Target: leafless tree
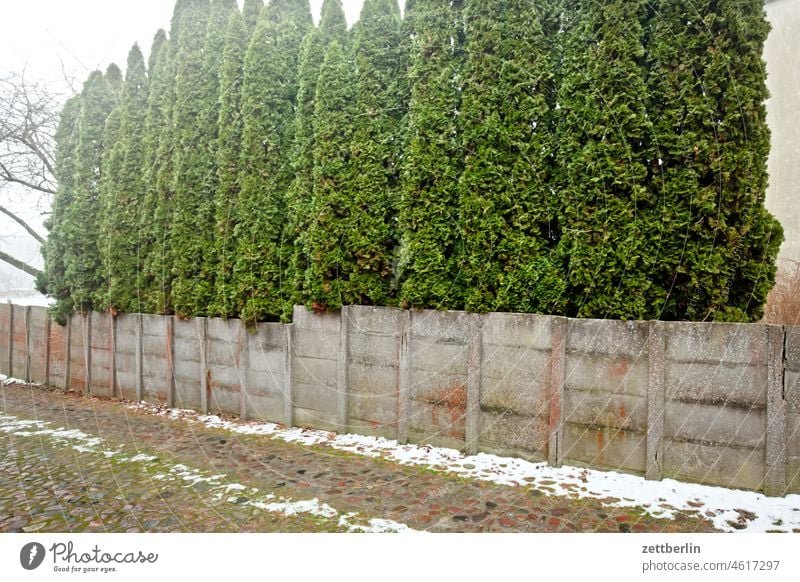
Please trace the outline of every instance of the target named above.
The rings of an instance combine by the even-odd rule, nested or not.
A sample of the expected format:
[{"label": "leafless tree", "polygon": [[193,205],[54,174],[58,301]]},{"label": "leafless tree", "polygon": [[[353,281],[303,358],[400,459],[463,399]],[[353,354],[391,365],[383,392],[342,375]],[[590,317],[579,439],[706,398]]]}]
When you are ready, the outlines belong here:
[{"label": "leafless tree", "polygon": [[[44,239],[9,203],[11,192],[16,196],[24,196],[26,205],[38,207],[43,214],[49,209],[56,187],[54,164],[55,148],[55,136],[63,97],[39,81],[27,81],[24,70],[22,73],[8,72],[0,73],[0,212],[10,218],[39,243],[43,243]],[[40,270],[20,260],[0,251],[0,260],[5,262],[29,274],[36,275]]]}]

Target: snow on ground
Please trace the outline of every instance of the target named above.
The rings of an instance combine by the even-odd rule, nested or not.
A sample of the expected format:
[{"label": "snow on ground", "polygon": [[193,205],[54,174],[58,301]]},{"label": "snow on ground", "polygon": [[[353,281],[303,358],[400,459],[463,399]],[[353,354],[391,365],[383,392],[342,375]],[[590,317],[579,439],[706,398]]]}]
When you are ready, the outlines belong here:
[{"label": "snow on ground", "polygon": [[679,512],[695,512],[706,517],[720,530],[753,532],[782,531],[789,532],[800,527],[800,495],[788,495],[782,498],[771,497],[755,492],[680,482],[675,480],[649,481],[634,475],[572,467],[553,468],[546,464],[482,453],[468,457],[457,450],[423,445],[401,445],[396,441],[383,438],[299,428],[284,428],[274,423],[234,422],[211,415],[202,415],[192,411],[166,408],[142,403],[130,407],[175,419],[182,419],[247,435],[262,435],[301,445],[323,445],[361,455],[385,459],[407,465],[419,466],[456,475],[465,478],[487,481],[502,485],[532,487],[550,495],[574,498],[594,498],[609,506],[639,507],[654,517],[672,518]]},{"label": "snow on ground", "polygon": [[[298,501],[261,492],[255,488],[250,488],[238,483],[225,481],[226,474],[212,474],[179,464],[165,466],[160,463],[158,472],[151,476],[152,480],[182,482],[186,488],[201,483],[208,485],[209,494],[213,500],[252,506],[273,513],[278,513],[288,516],[299,514],[308,514],[329,519],[338,518],[338,525],[352,532],[380,533],[393,532],[414,532],[407,525],[390,520],[373,518],[366,520],[355,513],[342,514],[331,506],[314,499]],[[154,464],[159,458],[141,453],[131,457],[121,455],[121,447],[115,450],[108,449],[102,438],[91,436],[77,429],[49,428],[50,423],[37,420],[25,420],[0,413],[0,432],[22,437],[49,437],[60,443],[71,445],[73,449],[82,452],[102,453],[107,457],[115,457],[118,462]],[[0,375],[0,381],[4,384],[16,381]],[[233,492],[239,492],[237,496],[228,496]]]}]

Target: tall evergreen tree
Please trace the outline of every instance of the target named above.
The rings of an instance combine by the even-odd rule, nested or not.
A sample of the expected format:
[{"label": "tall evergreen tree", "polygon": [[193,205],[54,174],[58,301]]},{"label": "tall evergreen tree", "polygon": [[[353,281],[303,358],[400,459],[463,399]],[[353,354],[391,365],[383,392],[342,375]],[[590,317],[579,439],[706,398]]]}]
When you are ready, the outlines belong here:
[{"label": "tall evergreen tree", "polygon": [[49,234],[42,248],[44,263],[43,275],[37,279],[37,289],[56,300],[50,309],[50,313],[59,324],[64,325],[67,317],[73,310],[73,304],[66,278],[65,251],[66,240],[65,233],[66,228],[65,219],[75,195],[75,169],[78,140],[78,128],[83,97],[79,94],[69,99],[63,107],[55,137],[55,175],[58,186],[53,202],[51,214],[44,223]]},{"label": "tall evergreen tree", "polygon": [[85,311],[93,309],[95,295],[103,284],[100,253],[98,245],[99,184],[102,178],[100,170],[105,145],[103,139],[107,119],[116,106],[116,77],[113,70],[109,78],[96,70],[88,78],[82,92],[82,106],[78,122],[78,136],[74,164],[74,194],[64,215],[64,248],[65,282],[75,309]]},{"label": "tall evergreen tree", "polygon": [[317,82],[327,46],[335,39],[343,47],[348,44],[348,29],[340,0],[325,0],[322,6],[320,26],[311,30],[303,41],[299,66],[298,90],[295,117],[295,131],[292,155],[293,181],[288,193],[287,208],[287,239],[293,241],[293,249],[288,268],[292,289],[291,304],[306,303],[305,281],[308,266],[307,249],[307,236],[312,217],[314,150],[314,125]]},{"label": "tall evergreen tree", "polygon": [[406,74],[400,12],[396,0],[366,0],[354,33],[355,89],[356,110],[352,122],[352,164],[358,168],[353,189],[353,198],[348,203],[358,220],[357,225],[362,235],[350,241],[354,246],[348,250],[357,280],[352,280],[350,296],[358,302],[386,304],[394,294],[392,262],[398,239],[396,220],[399,201],[399,164],[402,154],[402,125],[406,111]]},{"label": "tall evergreen tree", "polygon": [[455,309],[463,307],[464,288],[459,268],[462,239],[458,222],[459,212],[458,182],[462,169],[462,153],[458,114],[460,103],[460,78],[463,61],[462,1],[457,0],[447,3],[431,0],[416,0],[408,11],[414,36],[409,77],[411,85],[406,148],[404,158],[399,216],[401,239],[398,273],[401,285],[400,298],[404,306]]},{"label": "tall evergreen tree", "polygon": [[173,304],[176,314],[183,316],[207,315],[214,292],[214,260],[213,255],[216,178],[216,153],[219,117],[219,77],[225,30],[230,14],[238,9],[234,0],[215,0],[210,4],[205,0],[195,2],[193,10],[185,12],[182,22],[177,73],[175,126],[178,142],[175,175],[171,245],[174,258]]},{"label": "tall evergreen tree", "polygon": [[353,162],[352,149],[353,118],[355,111],[354,77],[350,55],[334,40],[327,49],[317,83],[314,125],[314,153],[312,219],[307,234],[308,266],[306,274],[306,287],[309,304],[335,309],[343,305],[368,302],[370,272],[363,261],[360,265],[358,253],[378,241],[369,241],[369,233],[362,231],[364,209],[356,200],[358,194],[355,190],[356,176],[359,170]]},{"label": "tall evergreen tree", "polygon": [[542,29],[543,4],[529,1],[467,0],[465,7],[465,30],[468,58],[465,66],[462,113],[464,132],[465,166],[461,181],[461,223],[464,230],[464,267],[467,283],[466,308],[475,311],[507,311],[559,313],[565,309],[566,278],[554,250],[558,235],[558,201],[550,185],[554,136],[549,132],[552,114],[548,101],[551,79],[549,45]]},{"label": "tall evergreen tree", "polygon": [[240,153],[243,125],[241,105],[244,59],[247,48],[248,35],[244,19],[237,9],[230,15],[222,56],[220,91],[219,136],[217,155],[217,174],[218,182],[215,213],[216,226],[214,248],[216,260],[215,299],[211,313],[225,317],[235,316],[231,285],[231,279],[236,250],[236,221],[235,206],[239,195],[240,163]]},{"label": "tall evergreen tree", "polygon": [[[134,45],[128,55],[126,74],[121,101],[116,111],[119,115],[119,136],[114,140],[110,134],[106,138],[108,160],[104,167],[106,173],[101,191],[101,245],[106,283],[98,300],[100,307],[126,312],[139,311],[137,280],[140,268],[139,239],[139,217],[144,196],[143,165],[143,138],[148,91],[145,63],[139,45]],[[107,133],[111,128],[111,116],[107,125]]]},{"label": "tall evergreen tree", "polygon": [[141,266],[137,287],[141,293],[142,311],[149,313],[159,313],[164,311],[166,300],[166,276],[163,259],[165,232],[167,228],[167,217],[166,198],[162,197],[162,191],[159,187],[159,179],[171,166],[171,139],[170,128],[172,121],[171,115],[174,98],[174,78],[172,62],[172,43],[167,40],[166,32],[160,29],[154,38],[149,59],[150,63],[148,74],[149,91],[143,138],[145,195],[144,202],[139,218],[140,224],[139,230]]},{"label": "tall evergreen tree", "polygon": [[656,258],[650,236],[658,227],[658,218],[652,210],[653,198],[647,187],[650,162],[654,158],[650,145],[652,130],[643,99],[646,95],[642,66],[642,30],[639,21],[641,0],[615,0],[601,4],[591,1],[569,3],[564,9],[564,64],[560,90],[559,163],[565,175],[561,187],[562,208],[559,221],[563,232],[560,242],[569,258],[570,314],[585,317],[643,319],[657,317],[663,306],[663,290],[652,278]]},{"label": "tall evergreen tree", "polygon": [[648,15],[648,85],[658,151],[658,164],[652,185],[657,195],[662,226],[659,233],[660,251],[657,277],[669,292],[663,318],[673,319],[753,321],[761,318],[766,295],[774,283],[775,259],[782,236],[781,227],[763,207],[767,182],[766,161],[770,144],[764,105],[767,96],[762,50],[768,30],[761,1],[702,0],[687,9],[664,1],[654,2]]},{"label": "tall evergreen tree", "polygon": [[254,31],[261,11],[262,11],[264,4],[263,0],[244,0],[243,10],[242,12],[247,32],[248,38]]},{"label": "tall evergreen tree", "polygon": [[241,190],[237,206],[239,241],[234,276],[235,305],[245,321],[252,322],[268,318],[287,317],[291,310],[291,281],[284,276],[292,253],[292,241],[285,239],[286,197],[292,181],[291,154],[294,130],[294,111],[297,97],[299,52],[303,38],[312,25],[308,0],[275,0],[262,11],[245,59],[242,105],[244,122],[241,165],[242,171]]}]

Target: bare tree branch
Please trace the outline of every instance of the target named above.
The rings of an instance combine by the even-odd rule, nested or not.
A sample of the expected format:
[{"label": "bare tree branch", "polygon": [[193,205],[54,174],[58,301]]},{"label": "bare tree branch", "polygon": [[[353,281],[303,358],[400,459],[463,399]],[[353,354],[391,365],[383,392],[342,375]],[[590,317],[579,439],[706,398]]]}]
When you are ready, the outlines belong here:
[{"label": "bare tree branch", "polygon": [[0,250],[0,261],[5,262],[26,273],[35,277],[39,275],[41,271],[18,259]]},{"label": "bare tree branch", "polygon": [[41,244],[45,244],[45,239],[30,227],[27,222],[14,213],[9,210],[2,205],[0,205],[0,212],[4,214],[13,220],[18,224],[35,239]]}]

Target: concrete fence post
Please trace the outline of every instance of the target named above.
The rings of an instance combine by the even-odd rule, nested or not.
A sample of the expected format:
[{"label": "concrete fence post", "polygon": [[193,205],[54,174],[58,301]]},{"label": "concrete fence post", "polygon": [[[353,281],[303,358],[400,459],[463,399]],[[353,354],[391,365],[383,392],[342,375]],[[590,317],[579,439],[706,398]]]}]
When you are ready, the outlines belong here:
[{"label": "concrete fence post", "polygon": [[71,350],[72,328],[72,313],[67,316],[65,335],[65,372],[63,386],[64,391],[69,391],[71,384]]},{"label": "concrete fence post", "polygon": [[196,324],[199,342],[200,358],[200,406],[202,414],[208,414],[209,410],[209,380],[207,334],[207,319],[204,317],[197,317]]},{"label": "concrete fence post", "polygon": [[135,380],[136,402],[139,403],[143,400],[144,385],[143,342],[143,315],[139,313],[136,320],[135,337]]},{"label": "concrete fence post", "polygon": [[666,339],[665,335],[666,327],[664,322],[658,321],[649,322],[648,349],[647,419],[646,454],[646,471],[645,478],[649,480],[661,480],[663,475],[663,443],[665,416],[665,404],[666,400],[665,379],[666,366],[665,359]]},{"label": "concrete fence post", "polygon": [[45,343],[44,368],[44,385],[49,386],[50,384],[50,364],[52,353],[50,342],[51,342],[52,326],[52,321],[48,313],[45,317],[45,331],[44,329]]},{"label": "concrete fence post", "polygon": [[408,424],[410,409],[411,363],[412,319],[412,314],[411,310],[405,310],[401,321],[399,351],[398,403],[397,408],[397,439],[400,444],[406,444],[408,440]]},{"label": "concrete fence post", "polygon": [[340,313],[340,338],[337,365],[337,383],[336,406],[337,429],[340,434],[346,432],[347,426],[347,400],[348,378],[349,344],[349,325],[351,306],[343,306]]},{"label": "concrete fence post", "polygon": [[13,365],[14,343],[14,307],[11,301],[9,299],[7,303],[9,311],[8,348],[8,377],[13,377]]},{"label": "concrete fence post", "polygon": [[[250,334],[243,322],[239,321],[240,341],[239,360],[238,364],[239,368],[240,386],[240,390],[239,409],[240,419],[245,420],[247,416],[247,408],[248,382],[247,374],[250,365],[249,360],[250,338]],[[258,329],[256,325],[256,336],[258,333]]]},{"label": "concrete fence post", "polygon": [[566,350],[567,320],[563,317],[551,317],[551,330],[552,344],[549,375],[548,381],[549,415],[548,464],[554,467],[559,467],[563,464],[564,448],[564,435],[563,404],[566,379]]},{"label": "concrete fence post", "polygon": [[24,373],[24,379],[26,383],[31,383],[31,307],[27,305],[24,309],[24,329],[26,348],[25,352]]},{"label": "concrete fence post", "polygon": [[294,324],[285,324],[285,331],[284,373],[283,396],[283,416],[285,425],[292,427],[294,423],[293,386],[293,365],[294,343]]},{"label": "concrete fence post", "polygon": [[110,391],[112,398],[119,398],[117,376],[117,370],[116,347],[117,345],[116,336],[117,321],[115,313],[110,313],[110,319],[109,323],[110,331],[110,381]]},{"label": "concrete fence post", "polygon": [[90,311],[83,315],[83,321],[84,327],[83,331],[84,349],[84,362],[85,368],[84,373],[85,387],[85,391],[90,397],[92,394],[92,381],[91,332],[91,326],[92,312]]},{"label": "concrete fence post", "polygon": [[767,329],[768,374],[766,411],[767,415],[765,460],[766,472],[764,486],[764,492],[770,496],[782,496],[786,494],[786,480],[787,408],[784,391],[785,353],[785,337],[786,331],[784,327],[769,325]]},{"label": "concrete fence post", "polygon": [[166,335],[167,365],[166,406],[170,408],[174,407],[175,395],[175,372],[174,349],[174,316],[166,316]]},{"label": "concrete fence post", "polygon": [[482,316],[478,314],[469,314],[469,343],[467,375],[467,394],[465,428],[466,438],[466,455],[476,455],[478,451],[480,425],[480,399],[482,352]]}]

